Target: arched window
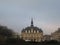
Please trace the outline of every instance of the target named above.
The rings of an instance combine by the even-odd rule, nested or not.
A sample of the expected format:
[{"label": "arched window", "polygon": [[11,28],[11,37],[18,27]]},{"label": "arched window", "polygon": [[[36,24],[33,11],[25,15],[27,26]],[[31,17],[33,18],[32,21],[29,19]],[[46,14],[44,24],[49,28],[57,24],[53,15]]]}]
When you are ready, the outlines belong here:
[{"label": "arched window", "polygon": [[38,29],[37,32],[38,33],[39,33]]},{"label": "arched window", "polygon": [[27,32],[30,33],[30,30]]},{"label": "arched window", "polygon": [[33,33],[33,29],[31,29],[31,33]]},{"label": "arched window", "polygon": [[28,33],[26,29],[25,33]]}]

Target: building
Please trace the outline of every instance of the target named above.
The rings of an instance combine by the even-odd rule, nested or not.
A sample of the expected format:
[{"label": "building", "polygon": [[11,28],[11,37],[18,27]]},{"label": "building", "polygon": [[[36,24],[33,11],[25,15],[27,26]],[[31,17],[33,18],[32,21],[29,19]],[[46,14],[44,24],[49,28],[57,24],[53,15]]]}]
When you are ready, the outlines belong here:
[{"label": "building", "polygon": [[33,23],[33,18],[31,21],[31,26],[27,27],[21,31],[21,38],[26,41],[33,41],[38,42],[42,41],[43,37],[43,33],[42,29],[38,29],[40,28],[34,26]]},{"label": "building", "polygon": [[51,34],[52,38],[52,40],[55,40],[60,41],[60,28],[58,28],[58,30]]},{"label": "building", "polygon": [[51,35],[44,35],[43,37],[43,41],[50,41],[51,39]]}]

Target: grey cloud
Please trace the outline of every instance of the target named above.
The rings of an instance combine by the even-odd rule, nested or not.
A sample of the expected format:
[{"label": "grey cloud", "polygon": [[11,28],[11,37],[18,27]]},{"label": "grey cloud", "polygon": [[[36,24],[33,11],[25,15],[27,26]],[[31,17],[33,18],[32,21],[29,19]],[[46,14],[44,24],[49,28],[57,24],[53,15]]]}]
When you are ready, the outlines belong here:
[{"label": "grey cloud", "polygon": [[[20,24],[21,26],[20,27],[24,28],[22,27],[27,26],[31,23],[30,22],[29,20],[30,20],[32,16],[34,18],[34,22],[37,20],[39,20],[38,23],[39,21],[39,24],[35,24],[38,25],[40,24],[40,22],[40,21],[44,23],[43,24],[45,23],[48,24],[52,23],[50,24],[54,23],[58,24],[56,23],[60,24],[60,19],[59,21],[60,17],[60,5],[59,7],[60,3],[60,0],[0,0],[0,22],[1,24],[5,24],[9,26],[10,28],[13,24],[13,28],[15,31],[14,27],[15,29],[15,26],[19,27]],[[23,22],[26,21],[25,23]],[[16,30],[16,31],[17,31],[18,30]]]}]

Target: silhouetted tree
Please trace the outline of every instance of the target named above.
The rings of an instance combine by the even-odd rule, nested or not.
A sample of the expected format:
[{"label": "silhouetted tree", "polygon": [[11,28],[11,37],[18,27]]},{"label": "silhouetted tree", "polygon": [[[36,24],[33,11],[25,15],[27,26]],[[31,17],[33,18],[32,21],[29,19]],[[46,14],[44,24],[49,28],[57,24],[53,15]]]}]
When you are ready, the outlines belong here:
[{"label": "silhouetted tree", "polygon": [[7,28],[8,27],[2,26],[0,26],[0,35],[7,37],[9,37],[13,35],[13,31],[12,30]]},{"label": "silhouetted tree", "polygon": [[15,33],[10,29],[9,29],[5,26],[0,26],[0,43],[5,42],[6,39],[10,37],[13,37],[13,33]]}]

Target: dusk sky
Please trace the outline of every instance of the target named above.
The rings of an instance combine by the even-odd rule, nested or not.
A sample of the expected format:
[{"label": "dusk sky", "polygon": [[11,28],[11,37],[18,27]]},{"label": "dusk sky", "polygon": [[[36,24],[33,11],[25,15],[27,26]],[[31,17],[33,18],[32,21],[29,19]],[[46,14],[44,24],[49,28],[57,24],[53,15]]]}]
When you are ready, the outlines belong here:
[{"label": "dusk sky", "polygon": [[22,29],[28,26],[30,26],[31,20],[31,18],[33,18],[34,24],[34,26],[36,26],[42,29],[45,35],[46,34],[50,34],[55,31],[60,27],[60,0],[0,0],[0,25],[3,25],[8,27],[9,28],[13,29],[15,32],[19,32],[20,33]]}]

